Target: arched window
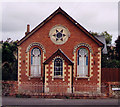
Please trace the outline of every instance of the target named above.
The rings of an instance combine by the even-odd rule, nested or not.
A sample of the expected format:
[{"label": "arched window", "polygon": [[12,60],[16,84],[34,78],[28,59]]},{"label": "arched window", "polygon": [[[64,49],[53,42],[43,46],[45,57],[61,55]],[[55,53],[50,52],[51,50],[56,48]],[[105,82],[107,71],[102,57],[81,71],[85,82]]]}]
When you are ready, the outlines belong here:
[{"label": "arched window", "polygon": [[80,77],[84,77],[88,76],[88,50],[84,48],[80,48],[78,51],[77,56],[77,76]]},{"label": "arched window", "polygon": [[39,76],[41,75],[41,52],[39,48],[33,48],[31,51],[31,76],[36,76],[34,77]]},{"label": "arched window", "polygon": [[58,58],[57,57],[54,61],[54,76],[62,76],[63,74],[63,63],[62,59]]}]

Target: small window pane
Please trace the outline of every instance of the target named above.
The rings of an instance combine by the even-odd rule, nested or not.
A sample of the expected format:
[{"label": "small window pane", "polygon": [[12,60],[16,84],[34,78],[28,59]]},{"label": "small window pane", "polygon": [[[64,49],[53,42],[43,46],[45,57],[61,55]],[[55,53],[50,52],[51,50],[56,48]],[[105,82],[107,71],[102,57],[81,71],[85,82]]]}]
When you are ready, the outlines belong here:
[{"label": "small window pane", "polygon": [[78,51],[77,62],[78,66],[79,64],[79,49]]},{"label": "small window pane", "polygon": [[57,76],[61,75],[62,77],[63,67],[63,62],[60,58],[56,58],[54,62],[54,75]]},{"label": "small window pane", "polygon": [[88,65],[88,56],[86,56],[86,65]]},{"label": "small window pane", "polygon": [[60,72],[56,72],[56,75],[60,75]]}]

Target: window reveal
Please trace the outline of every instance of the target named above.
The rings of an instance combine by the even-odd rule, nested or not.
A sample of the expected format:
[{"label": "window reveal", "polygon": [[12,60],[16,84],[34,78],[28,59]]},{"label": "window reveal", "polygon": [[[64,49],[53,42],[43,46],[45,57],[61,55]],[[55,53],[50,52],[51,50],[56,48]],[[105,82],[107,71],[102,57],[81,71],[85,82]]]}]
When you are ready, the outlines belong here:
[{"label": "window reveal", "polygon": [[33,48],[31,52],[31,76],[36,76],[34,77],[39,76],[41,75],[41,52],[39,48]]},{"label": "window reveal", "polygon": [[84,48],[80,48],[78,51],[77,56],[77,76],[79,77],[83,77],[88,76],[88,50]]}]

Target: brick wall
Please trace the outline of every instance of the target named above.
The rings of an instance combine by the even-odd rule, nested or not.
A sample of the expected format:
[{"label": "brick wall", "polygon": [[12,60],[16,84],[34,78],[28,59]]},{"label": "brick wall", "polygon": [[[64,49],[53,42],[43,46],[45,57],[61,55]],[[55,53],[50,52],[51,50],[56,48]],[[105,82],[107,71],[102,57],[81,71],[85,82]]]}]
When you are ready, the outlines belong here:
[{"label": "brick wall", "polygon": [[[61,14],[57,14],[47,23],[38,30],[20,45],[18,62],[19,66],[18,75],[18,81],[19,85],[21,82],[30,82],[35,83],[36,81],[42,83],[43,83],[43,64],[41,65],[42,67],[42,71],[41,78],[33,78],[31,79],[29,78],[30,74],[30,60],[27,59],[30,58],[30,54],[26,53],[26,49],[28,48],[30,44],[34,43],[38,43],[42,45],[44,47],[45,51],[44,53],[42,48],[40,48],[42,52],[42,62],[49,58],[57,49],[61,49],[67,56],[70,59],[74,62],[73,72],[74,77],[73,81],[75,84],[80,83],[82,83],[87,84],[92,83],[96,84],[96,87],[100,88],[100,82],[101,84],[100,78],[101,80],[101,76],[100,71],[101,73],[100,65],[101,61],[100,60],[101,58],[100,53],[101,55],[101,50],[98,45],[90,37],[84,33],[79,29],[65,17]],[[75,79],[76,77],[76,73],[77,64],[76,57],[76,53],[77,52],[73,53],[74,49],[74,47],[81,43],[85,43],[88,44],[91,48],[92,49],[92,53],[90,53],[90,55],[89,60],[90,58],[89,67],[89,78],[87,79]],[[49,33],[50,29],[57,24],[60,24],[68,28],[70,32],[70,36],[65,44],[61,45],[56,45],[50,40]],[[65,71],[64,76],[66,76],[64,80],[64,81],[59,79],[59,83],[57,78],[57,80],[54,80],[58,85],[64,83],[67,85],[69,85],[66,90],[70,90],[70,88],[68,88],[71,84],[71,80],[72,78],[70,73],[71,67],[66,64],[65,67]],[[48,77],[51,78],[51,76],[50,76],[53,69],[50,67],[51,65],[50,63],[47,68],[45,68],[49,70],[45,72]],[[47,79],[48,78],[47,76],[45,81],[47,83],[48,81],[54,82],[50,80],[52,79]],[[33,48],[32,46],[30,50]]]},{"label": "brick wall", "polygon": [[2,95],[5,96],[12,96],[18,93],[18,82],[16,81],[2,81]]},{"label": "brick wall", "polygon": [[71,69],[69,68],[71,68],[70,64],[69,66],[65,60],[63,60],[63,76],[61,78],[57,77],[59,78],[54,77],[54,71],[53,73],[54,69],[54,59],[56,58],[60,57],[60,56],[56,56],[55,58],[53,58],[53,59],[48,65],[44,65],[46,66],[45,69],[46,67],[45,72],[45,85],[46,89],[45,92],[51,92],[49,93],[53,92],[54,94],[54,92],[58,93],[62,92],[60,93],[70,93],[71,91],[71,78],[70,73],[71,75]]}]

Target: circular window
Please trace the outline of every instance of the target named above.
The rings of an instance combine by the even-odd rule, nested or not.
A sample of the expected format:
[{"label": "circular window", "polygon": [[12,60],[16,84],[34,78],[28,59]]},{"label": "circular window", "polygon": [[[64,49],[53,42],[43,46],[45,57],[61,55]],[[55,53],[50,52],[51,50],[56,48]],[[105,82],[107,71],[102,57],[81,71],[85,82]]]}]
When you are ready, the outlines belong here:
[{"label": "circular window", "polygon": [[56,45],[61,45],[65,43],[68,39],[68,38],[70,35],[70,34],[69,30],[65,27],[61,25],[57,25],[55,26],[50,30],[49,35],[49,36],[53,43],[58,44]]}]

